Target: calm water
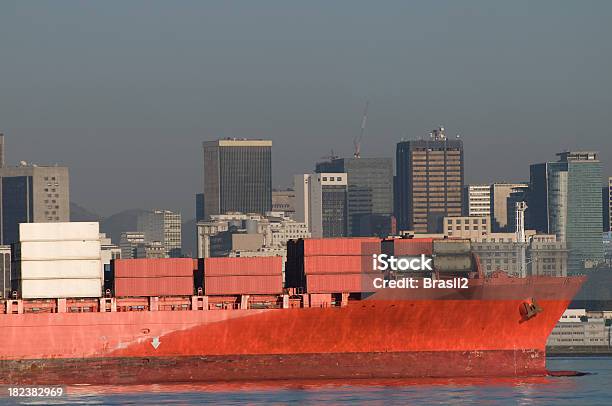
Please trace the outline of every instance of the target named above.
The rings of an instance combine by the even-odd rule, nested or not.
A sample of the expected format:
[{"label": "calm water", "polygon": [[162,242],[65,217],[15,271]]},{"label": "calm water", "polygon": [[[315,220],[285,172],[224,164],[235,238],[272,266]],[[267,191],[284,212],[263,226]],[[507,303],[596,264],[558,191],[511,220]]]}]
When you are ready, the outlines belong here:
[{"label": "calm water", "polygon": [[[73,386],[67,388],[69,395],[61,399],[56,399],[53,404],[120,405],[138,404],[155,405],[165,404],[182,405],[210,403],[219,404],[281,404],[360,403],[380,405],[395,404],[509,404],[532,405],[548,404],[559,405],[612,405],[612,357],[596,358],[552,358],[548,363],[550,370],[578,370],[592,374],[580,377],[554,378],[454,380],[421,380],[399,381],[395,380],[344,382],[287,382],[199,385],[178,385],[116,386]],[[43,400],[24,400],[20,404],[50,404],[49,399]],[[0,398],[0,403],[11,402],[6,398]]]}]

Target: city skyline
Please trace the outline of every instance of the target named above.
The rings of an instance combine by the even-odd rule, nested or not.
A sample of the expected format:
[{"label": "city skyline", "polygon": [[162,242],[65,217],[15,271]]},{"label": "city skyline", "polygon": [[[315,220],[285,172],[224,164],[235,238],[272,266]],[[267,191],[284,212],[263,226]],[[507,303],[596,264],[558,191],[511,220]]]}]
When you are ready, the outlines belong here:
[{"label": "city skyline", "polygon": [[[132,209],[153,210],[163,205],[156,203],[158,197],[161,202],[165,196],[163,194],[155,195],[150,199],[134,200],[132,204],[111,206],[105,208],[95,204],[87,205],[87,199],[80,200],[72,195],[83,196],[71,185],[71,196],[70,202],[74,203],[103,217],[109,216],[123,211]],[[510,182],[529,182],[529,166],[538,161],[526,163],[526,165],[517,165],[517,172],[506,177],[496,178],[479,176],[480,181],[474,181],[467,176],[470,163],[466,158],[466,178],[463,185],[503,183]],[[167,200],[164,207],[182,213],[185,221],[195,218],[194,198],[196,194],[201,193],[201,184],[203,180],[200,180],[199,189],[190,190],[187,195],[171,200]],[[5,162],[7,168],[20,168],[20,162],[25,162],[28,166],[35,165],[42,167],[69,166],[52,160],[37,162],[22,160],[15,162],[10,158],[10,143],[7,147],[5,142],[5,149],[8,155]],[[282,178],[287,178],[286,182],[273,183],[279,177],[274,168],[274,148],[272,148],[272,174],[273,182],[272,190],[284,190],[293,189],[293,175],[283,174]],[[606,187],[608,173],[612,173],[612,170],[607,171],[608,166],[612,166],[612,157],[608,161],[604,155],[602,161],[603,174],[602,181],[602,187]],[[325,162],[324,156],[320,158],[313,160],[312,167],[306,169],[304,173],[313,173],[317,163]],[[569,148],[556,150],[552,148],[549,155],[539,160],[551,159],[559,151],[569,151]],[[393,160],[394,172],[396,164],[394,156],[383,156],[371,157],[366,155],[362,158],[388,158]],[[80,177],[71,168],[71,184]],[[413,140],[425,139],[425,136],[413,138]],[[471,155],[467,147],[464,155]],[[583,150],[587,148],[575,148],[572,150]],[[401,142],[411,140],[404,137]],[[198,176],[202,177],[201,170]],[[520,172],[524,175],[515,175]],[[346,158],[351,158],[348,153]]]},{"label": "city skyline", "polygon": [[[21,2],[3,2],[0,6],[0,29],[4,57],[0,78],[0,131],[6,134],[6,159],[11,166],[22,160],[44,164],[58,163],[70,167],[74,201],[105,216],[127,208],[166,207],[193,217],[193,196],[202,183],[199,145],[204,141],[232,136],[273,140],[273,187],[288,187],[294,174],[311,172],[315,162],[332,149],[341,157],[353,156],[353,138],[359,135],[363,105],[369,100],[369,111],[362,151],[363,157],[393,157],[396,142],[425,136],[430,129],[444,124],[452,137],[459,132],[465,144],[465,183],[526,181],[530,164],[550,159],[561,149],[601,150],[604,175],[612,173],[612,136],[606,125],[611,100],[612,28],[606,21],[612,10],[610,2],[587,8],[577,3],[515,2],[493,6],[483,1],[410,5],[401,3],[292,5],[265,1],[236,7],[228,4],[193,4],[187,9],[164,3],[100,2],[73,8],[70,3],[32,5]],[[505,156],[488,159],[494,148],[505,151]],[[158,182],[168,186],[159,194]]]}]

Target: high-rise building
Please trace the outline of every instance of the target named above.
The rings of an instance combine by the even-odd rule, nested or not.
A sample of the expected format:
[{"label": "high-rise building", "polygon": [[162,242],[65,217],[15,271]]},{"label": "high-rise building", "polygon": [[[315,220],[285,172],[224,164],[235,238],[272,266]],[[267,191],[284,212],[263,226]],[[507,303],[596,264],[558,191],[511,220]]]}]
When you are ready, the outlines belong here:
[{"label": "high-rise building", "polygon": [[120,242],[119,246],[121,250],[121,259],[133,259],[137,258],[137,248],[139,244],[145,244],[145,237],[143,232],[137,232],[125,232],[121,233]]},{"label": "high-rise building", "polygon": [[311,174],[295,175],[294,180],[295,202],[296,211],[294,217],[296,221],[306,223],[313,238],[342,237],[347,235],[347,216],[348,182],[346,173],[319,173]]},{"label": "high-rise building", "polygon": [[202,221],[205,219],[204,198],[204,194],[202,193],[197,193],[196,196],[196,221]]},{"label": "high-rise building", "polygon": [[181,214],[166,210],[153,210],[145,213],[138,216],[137,227],[138,231],[144,233],[144,238],[146,243],[160,242],[164,247],[167,255],[171,257],[180,257],[182,252],[181,235]]},{"label": "high-rise building", "polygon": [[419,233],[442,233],[445,216],[460,216],[462,212],[462,192],[464,181],[464,167],[463,144],[460,139],[448,140],[442,127],[429,133],[429,139],[405,141],[397,144],[396,154],[397,198],[397,207],[398,229],[403,230],[410,230]]},{"label": "high-rise building", "polygon": [[515,208],[517,202],[526,201],[527,197],[527,193],[529,186],[527,183],[493,183],[490,188],[492,227],[492,231],[497,233],[504,232],[515,232],[516,215]]},{"label": "high-rise building", "polygon": [[482,185],[465,185],[463,192],[463,216],[490,216],[491,212],[491,186],[486,184]]},{"label": "high-rise building", "polygon": [[568,151],[557,154],[559,161],[531,165],[530,176],[530,190],[528,198],[529,227],[541,232],[555,234],[560,241],[566,242],[568,251],[568,270],[573,273],[578,273],[603,261],[603,248],[601,231],[603,227],[601,189],[602,169],[597,152],[587,151]]},{"label": "high-rise building", "polygon": [[348,209],[347,222],[347,228],[349,236],[363,236],[368,234],[368,230],[361,230],[361,217],[375,215],[389,217],[393,216],[393,166],[391,158],[336,158],[329,161],[317,163],[316,168],[316,173],[347,173],[348,198],[347,205]]},{"label": "high-rise building", "polygon": [[540,163],[530,165],[530,174],[529,189],[527,197],[527,210],[525,214],[526,218],[526,226],[541,233],[548,233],[549,227],[548,194],[548,171],[549,165],[555,165],[555,163]]},{"label": "high-rise building", "polygon": [[22,166],[0,168],[0,244],[10,244],[19,242],[19,223],[25,223],[70,222],[69,187],[69,173],[68,168],[55,166],[39,166],[22,163]]},{"label": "high-rise building", "polygon": [[5,155],[4,138],[4,134],[2,133],[0,133],[0,168],[3,168],[5,165]]},{"label": "high-rise building", "polygon": [[602,193],[602,200],[604,223],[604,232],[612,232],[612,177],[608,177],[608,185],[603,188]]},{"label": "high-rise building", "polygon": [[204,159],[204,193],[205,219],[215,214],[222,214],[227,212],[264,213],[270,211],[272,207],[272,176],[271,153],[272,141],[266,140],[252,140],[231,138],[203,143]]}]

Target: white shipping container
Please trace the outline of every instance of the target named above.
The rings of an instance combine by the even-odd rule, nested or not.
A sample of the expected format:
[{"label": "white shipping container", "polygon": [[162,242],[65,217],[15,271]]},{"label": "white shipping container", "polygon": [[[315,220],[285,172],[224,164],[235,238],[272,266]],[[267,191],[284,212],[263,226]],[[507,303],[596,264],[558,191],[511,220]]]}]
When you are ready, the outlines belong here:
[{"label": "white shipping container", "polygon": [[66,279],[101,278],[101,260],[57,260],[55,261],[21,261],[16,263],[17,268],[21,269],[21,279]]},{"label": "white shipping container", "polygon": [[22,223],[19,228],[20,232],[20,242],[46,241],[79,241],[86,240],[88,241],[99,240],[99,222],[62,222],[60,223]]},{"label": "white shipping container", "polygon": [[20,243],[19,251],[21,255],[16,260],[26,261],[31,260],[37,261],[44,260],[74,260],[79,259],[83,260],[88,259],[100,260],[101,256],[100,249],[100,240],[95,241],[83,241],[27,242]]},{"label": "white shipping container", "polygon": [[53,298],[93,298],[102,296],[102,281],[99,279],[57,279],[53,280],[21,280],[21,297],[25,299],[33,299],[38,298],[42,299]]}]

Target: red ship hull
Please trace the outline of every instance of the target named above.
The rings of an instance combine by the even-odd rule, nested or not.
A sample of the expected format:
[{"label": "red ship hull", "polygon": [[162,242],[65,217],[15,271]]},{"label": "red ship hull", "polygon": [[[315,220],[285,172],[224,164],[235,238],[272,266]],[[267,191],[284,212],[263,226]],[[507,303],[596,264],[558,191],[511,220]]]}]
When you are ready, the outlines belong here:
[{"label": "red ship hull", "polygon": [[[444,293],[444,298],[427,299],[374,296],[368,300],[351,301],[344,307],[273,309],[164,311],[97,313],[68,313],[0,315],[3,338],[0,353],[0,382],[14,384],[68,384],[81,383],[100,384],[277,379],[450,377],[545,375],[545,343],[550,332],[583,282],[583,278],[531,278],[510,284],[480,286],[455,295]],[[526,298],[535,298],[542,311],[527,319],[519,312]]]}]

